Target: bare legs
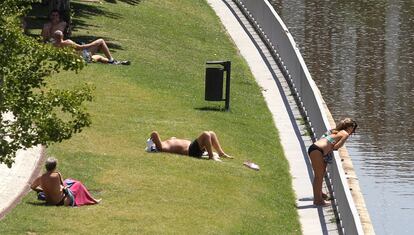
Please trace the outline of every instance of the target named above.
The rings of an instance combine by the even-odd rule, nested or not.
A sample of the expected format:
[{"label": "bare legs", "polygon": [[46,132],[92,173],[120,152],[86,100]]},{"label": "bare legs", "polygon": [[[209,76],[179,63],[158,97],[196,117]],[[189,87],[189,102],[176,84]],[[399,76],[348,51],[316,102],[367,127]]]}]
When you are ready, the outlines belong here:
[{"label": "bare legs", "polygon": [[[163,142],[160,137],[157,131],[152,131],[150,138],[154,143],[158,151],[175,153],[187,155],[188,153],[189,146],[191,141],[187,140],[172,138],[167,140]],[[208,153],[210,159],[217,160],[218,158],[214,158],[213,149],[217,151],[220,157],[233,158],[228,155],[223,151],[216,135],[213,131],[204,131],[197,139],[198,144],[201,150],[205,149]]]},{"label": "bare legs", "polygon": [[107,59],[108,60],[104,60],[101,55],[101,57],[98,59],[97,57],[97,61],[105,63],[108,63],[108,61],[113,60],[112,56],[106,43],[103,39],[98,39],[86,45],[88,47],[90,52],[93,54],[97,53],[100,49],[103,52]]},{"label": "bare legs", "polygon": [[93,55],[92,54],[92,58],[91,56],[93,62],[100,62],[106,64],[109,62],[109,59],[101,55],[97,54]]},{"label": "bare legs", "polygon": [[220,157],[223,157],[232,158],[232,157],[228,155],[223,151],[216,135],[213,131],[204,131],[197,139],[197,141],[201,148],[205,148],[207,151],[210,159],[213,159],[213,152],[212,148],[214,148],[218,153]]},{"label": "bare legs", "polygon": [[154,143],[155,144],[158,151],[162,151],[162,145],[161,141],[162,142],[157,131],[153,131],[151,134],[150,139],[151,137],[151,139]]},{"label": "bare legs", "polygon": [[312,166],[314,173],[313,187],[314,201],[313,200],[314,205],[319,205],[323,206],[326,205],[330,205],[324,201],[322,190],[322,185],[326,169],[327,164],[325,162],[323,158],[323,155],[318,151],[313,151],[310,153],[310,157],[312,164]]}]

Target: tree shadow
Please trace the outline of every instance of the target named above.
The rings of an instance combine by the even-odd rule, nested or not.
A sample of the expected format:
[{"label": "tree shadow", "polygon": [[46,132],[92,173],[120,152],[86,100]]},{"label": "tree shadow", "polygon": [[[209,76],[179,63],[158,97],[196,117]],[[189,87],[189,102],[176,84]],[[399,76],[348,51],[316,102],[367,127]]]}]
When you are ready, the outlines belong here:
[{"label": "tree shadow", "polygon": [[127,4],[133,5],[137,5],[141,3],[142,0],[105,0],[105,2],[116,4],[117,4],[117,1],[126,3]]},{"label": "tree shadow", "polygon": [[113,19],[120,19],[123,17],[119,14],[113,13],[102,9],[99,5],[95,4],[89,4],[78,2],[72,2],[71,4],[71,8],[73,12],[74,16],[73,18],[72,16],[71,23],[72,31],[77,31],[77,29],[87,29],[91,27],[97,27],[96,25],[92,25],[87,23],[87,19],[89,19],[95,16],[104,16]]},{"label": "tree shadow", "polygon": [[[99,4],[93,4],[85,2],[71,2],[71,8],[73,12],[73,16],[71,19],[71,28],[72,32],[76,32],[80,29],[89,29],[98,26],[87,23],[91,17],[98,16],[104,16],[113,19],[121,19],[122,15],[104,10]],[[41,30],[44,24],[48,22],[49,6],[46,4],[37,3],[33,3],[32,8],[25,17],[27,33],[26,34],[33,37],[40,37],[40,34],[31,30]],[[117,40],[112,38],[106,37],[105,38],[97,36],[82,35],[78,35],[69,38],[78,43],[88,43],[99,38],[103,38],[107,43],[108,47],[115,50],[122,50],[121,46],[117,44],[108,42],[109,41],[113,41]],[[132,5],[136,5],[142,2],[140,0],[118,0],[118,1],[126,3]],[[117,0],[108,0],[104,1],[115,4],[117,3]]]},{"label": "tree shadow", "polygon": [[32,9],[29,11],[25,17],[26,24],[26,28],[29,29],[42,29],[44,24],[48,21],[49,18],[48,13],[48,7],[43,5],[39,3],[33,3],[32,5]]},{"label": "tree shadow", "polygon": [[[113,19],[119,19],[123,17],[119,14],[113,13],[102,9],[99,4],[90,4],[79,2],[71,2],[71,8],[74,16],[71,19],[71,24],[72,30],[78,28],[87,28],[91,26],[96,26],[86,23],[86,19],[88,19],[94,16],[104,16]],[[46,22],[48,21],[49,9],[48,5],[46,5],[39,3],[33,3],[32,8],[25,17],[28,29],[41,29]],[[130,2],[135,3],[137,0],[124,0]],[[135,5],[141,1],[139,0]]]}]

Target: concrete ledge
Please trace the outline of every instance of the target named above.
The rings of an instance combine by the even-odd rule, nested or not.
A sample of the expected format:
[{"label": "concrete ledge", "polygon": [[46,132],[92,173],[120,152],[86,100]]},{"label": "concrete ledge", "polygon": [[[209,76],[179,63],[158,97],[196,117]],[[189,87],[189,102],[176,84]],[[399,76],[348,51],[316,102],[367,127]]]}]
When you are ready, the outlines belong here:
[{"label": "concrete ledge", "polygon": [[[347,182],[350,188],[351,194],[356,208],[360,217],[361,222],[364,234],[369,235],[374,235],[375,233],[365,202],[359,183],[358,178],[354,169],[353,165],[352,160],[345,146],[339,149],[338,153],[341,159],[342,167],[347,177]],[[329,122],[331,126],[336,126],[335,122],[325,102],[324,105],[324,110],[327,116],[328,116]]]},{"label": "concrete ledge", "polygon": [[0,220],[15,207],[21,200],[30,190],[29,184],[38,176],[41,170],[41,166],[44,160],[45,156],[45,148],[41,145],[25,150],[19,150],[16,154],[15,162],[11,168],[8,168],[5,164],[0,165],[0,180],[1,178],[0,187]]}]

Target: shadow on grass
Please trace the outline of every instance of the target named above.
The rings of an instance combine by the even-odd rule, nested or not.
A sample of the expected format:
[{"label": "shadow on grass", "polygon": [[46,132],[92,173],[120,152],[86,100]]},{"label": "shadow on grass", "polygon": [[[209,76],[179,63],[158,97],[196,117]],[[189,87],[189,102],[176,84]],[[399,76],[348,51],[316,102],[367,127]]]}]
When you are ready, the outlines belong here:
[{"label": "shadow on grass", "polygon": [[203,107],[197,107],[194,109],[201,111],[211,111],[220,112],[224,111],[222,112],[226,111],[224,107],[213,107],[205,106]]},{"label": "shadow on grass", "polygon": [[113,19],[120,19],[122,15],[118,14],[117,14],[104,10],[99,6],[101,5],[93,4],[87,4],[79,2],[71,2],[71,7],[75,17],[72,17],[72,30],[75,31],[79,28],[80,29],[86,29],[90,27],[95,25],[88,24],[86,19],[89,19],[94,16],[102,16],[107,17]]},{"label": "shadow on grass", "polygon": [[35,202],[31,201],[29,202],[25,202],[28,204],[36,206],[53,206],[51,205],[46,204],[46,202],[42,201],[37,201]]},{"label": "shadow on grass", "polygon": [[119,1],[119,2],[123,2],[127,4],[134,5],[139,5],[137,4],[141,3],[142,0],[109,0],[105,0],[105,2],[116,4]]},{"label": "shadow on grass", "polygon": [[32,8],[25,17],[26,22],[27,26],[26,25],[27,29],[42,29],[44,24],[48,21],[48,7],[43,5],[39,3],[34,3],[33,5],[32,3]]},{"label": "shadow on grass", "polygon": [[[71,2],[71,8],[75,17],[72,17],[71,21],[72,30],[75,30],[77,28],[87,28],[97,26],[86,23],[88,19],[94,16],[103,16],[114,19],[122,18],[120,14],[116,14],[102,9],[101,5],[93,4],[89,4],[77,2]],[[42,29],[44,24],[49,20],[49,6],[38,3],[32,4],[32,8],[25,17],[28,29]]]},{"label": "shadow on grass", "polygon": [[[71,2],[71,8],[74,15],[71,20],[71,30],[74,32],[80,29],[87,29],[98,26],[87,23],[91,17],[96,16],[102,16],[107,17],[113,19],[119,19],[123,16],[105,10],[98,4],[92,4],[84,2]],[[48,22],[49,6],[46,4],[37,3],[33,3],[31,11],[29,11],[25,18],[26,23],[27,27],[27,35],[33,37],[41,37],[36,33],[34,33],[29,30],[41,30],[46,22]],[[93,36],[79,35],[81,36],[71,37],[72,40],[78,43],[88,43],[101,37],[97,35]],[[119,2],[121,2],[132,5],[136,5],[140,4],[142,0],[105,0],[105,2],[116,4]],[[108,38],[103,38],[107,43],[109,48],[113,50],[122,50],[122,47],[120,45],[113,43],[108,43],[108,41],[113,41],[116,39]]]},{"label": "shadow on grass", "polygon": [[[71,2],[71,8],[75,16],[76,17],[72,17],[72,31],[74,32],[80,29],[87,29],[98,26],[87,23],[91,21],[88,19],[94,16],[104,16],[113,19],[119,19],[123,16],[102,9],[101,5],[95,4],[90,4],[79,2]],[[35,3],[32,5],[32,9],[25,18],[26,20],[28,30],[27,35],[33,37],[41,37],[39,35],[29,31],[34,29],[41,30],[46,22],[48,22],[48,13],[49,9],[47,5],[44,5],[39,3]],[[108,47],[112,50],[122,50],[123,48],[119,44],[107,42],[116,40],[116,39],[105,37],[85,35],[79,35],[75,37],[71,37],[72,40],[79,44],[84,43],[88,43],[99,38],[103,38],[107,43]],[[142,0],[122,0],[119,2],[124,2],[131,5],[138,5]],[[106,2],[112,3],[116,4],[118,0],[106,0]]]}]

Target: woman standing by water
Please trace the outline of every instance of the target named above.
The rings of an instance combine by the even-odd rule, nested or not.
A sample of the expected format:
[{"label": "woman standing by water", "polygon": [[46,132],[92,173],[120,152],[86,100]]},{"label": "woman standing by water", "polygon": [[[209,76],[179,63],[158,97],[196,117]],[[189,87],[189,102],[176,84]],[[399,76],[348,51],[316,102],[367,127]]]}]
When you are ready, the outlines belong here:
[{"label": "woman standing by water", "polygon": [[314,173],[313,188],[314,199],[313,204],[319,206],[326,206],[330,204],[325,201],[326,195],[322,191],[322,185],[324,176],[326,171],[326,165],[332,161],[332,156],[331,154],[333,150],[336,150],[343,146],[348,137],[353,133],[354,133],[358,125],[355,121],[350,118],[345,118],[339,122],[335,129],[333,129],[324,134],[321,138],[311,145],[308,150],[308,154],[311,160]]}]

